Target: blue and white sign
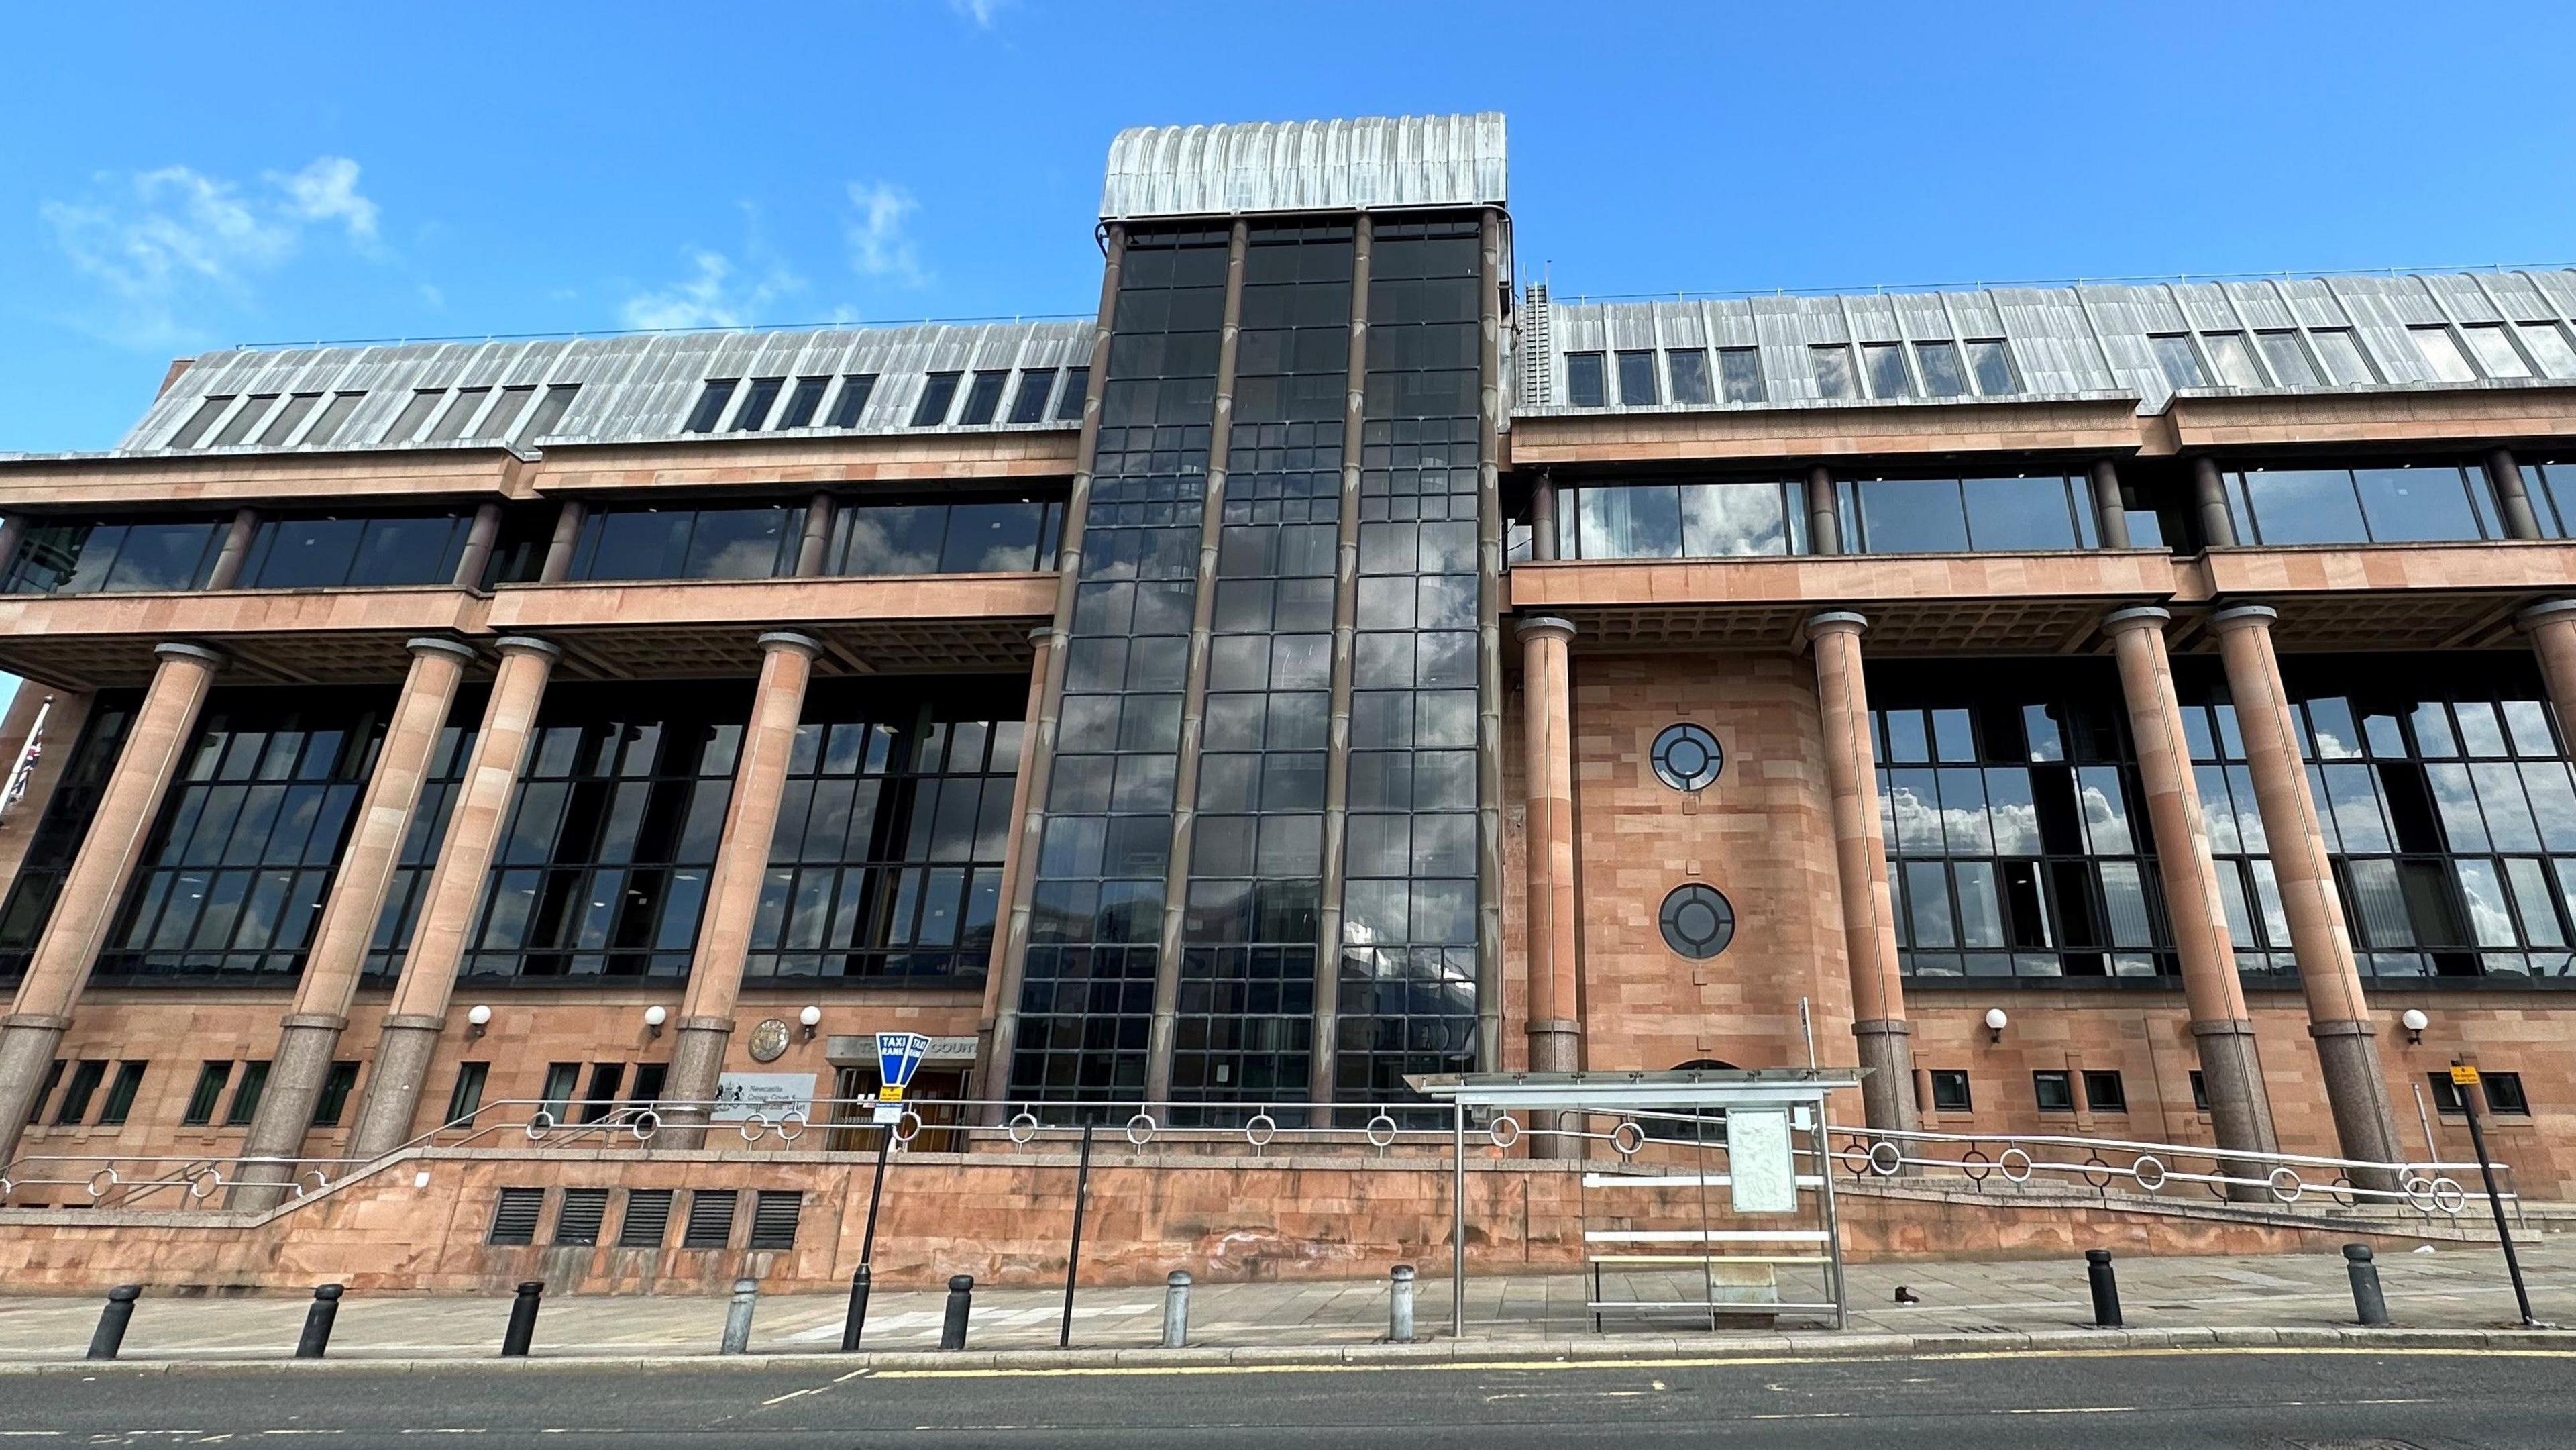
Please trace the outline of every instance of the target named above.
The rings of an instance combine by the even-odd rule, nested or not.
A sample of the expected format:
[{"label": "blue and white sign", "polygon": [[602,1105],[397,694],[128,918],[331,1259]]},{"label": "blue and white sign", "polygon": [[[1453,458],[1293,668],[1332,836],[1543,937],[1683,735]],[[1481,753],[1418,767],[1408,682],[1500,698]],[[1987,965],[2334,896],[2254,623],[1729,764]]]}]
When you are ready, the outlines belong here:
[{"label": "blue and white sign", "polygon": [[907,1087],[932,1046],[932,1040],[924,1034],[906,1032],[879,1032],[876,1037],[882,1087],[898,1093]]}]

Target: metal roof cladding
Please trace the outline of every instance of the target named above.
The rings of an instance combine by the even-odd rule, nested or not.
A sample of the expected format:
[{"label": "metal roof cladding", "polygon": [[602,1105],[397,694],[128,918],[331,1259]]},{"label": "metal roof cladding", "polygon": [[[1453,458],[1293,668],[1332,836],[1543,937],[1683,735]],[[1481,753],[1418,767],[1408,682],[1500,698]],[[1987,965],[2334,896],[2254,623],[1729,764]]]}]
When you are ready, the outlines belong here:
[{"label": "metal roof cladding", "polygon": [[1134,128],[1120,132],[1111,144],[1100,215],[1107,220],[1281,212],[1502,205],[1507,201],[1505,119],[1499,111],[1457,115],[1355,118],[1323,121]]},{"label": "metal roof cladding", "polygon": [[[1933,405],[1979,402],[1976,389],[1931,397],[1917,344],[2003,340],[2013,363],[2009,398],[2136,397],[2141,414],[2161,412],[2173,396],[2565,386],[2574,371],[2551,339],[2576,323],[2576,270],[2528,269],[1868,292],[1568,303],[1532,287],[1518,320],[1521,338],[1518,413],[1573,415],[1770,407]],[[1629,402],[1608,395],[1600,406],[1575,407],[1569,397],[1566,355],[1745,347],[1759,352],[1761,399],[1720,403]],[[1884,393],[1870,383],[1868,360],[1815,351],[1850,344],[1897,344],[1904,390]],[[2325,352],[2348,339],[2366,353],[2371,377],[2338,381]],[[2170,376],[2156,354],[2159,346],[2190,351],[2203,377],[2198,385]],[[1819,358],[1839,358],[1848,392],[1834,397],[1818,378]],[[2463,369],[2461,344],[2476,358],[2485,347],[2488,361]]]},{"label": "metal roof cladding", "polygon": [[[117,446],[117,454],[161,453],[209,396],[365,393],[325,449],[464,446],[414,442],[386,435],[421,391],[578,384],[562,417],[529,445],[621,443],[676,439],[709,380],[823,377],[876,376],[877,382],[855,426],[725,435],[763,437],[835,434],[1036,431],[1072,427],[1049,411],[1039,422],[908,424],[931,374],[1063,369],[1090,362],[1092,324],[1087,319],[798,330],[702,332],[577,339],[327,346],[211,352],[194,360]],[[293,452],[313,445],[242,444],[186,452]]]}]

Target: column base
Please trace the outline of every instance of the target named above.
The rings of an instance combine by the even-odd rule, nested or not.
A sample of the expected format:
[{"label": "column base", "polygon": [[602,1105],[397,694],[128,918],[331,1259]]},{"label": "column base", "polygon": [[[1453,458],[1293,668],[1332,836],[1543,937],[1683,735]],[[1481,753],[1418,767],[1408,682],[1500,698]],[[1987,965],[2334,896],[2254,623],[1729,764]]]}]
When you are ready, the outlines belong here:
[{"label": "column base", "polygon": [[703,1147],[711,1112],[709,1105],[719,1090],[723,1064],[734,1022],[729,1018],[693,1017],[684,1019],[678,1026],[671,1071],[665,1089],[670,1105],[655,1105],[659,1124],[651,1143],[654,1148],[695,1149]]},{"label": "column base", "polygon": [[22,1013],[0,1020],[0,1170],[14,1160],[22,1132],[37,1108],[36,1095],[42,1090],[57,1048],[70,1022],[67,1017]]},{"label": "column base", "polygon": [[[2278,1142],[2251,1022],[2243,1019],[2196,1021],[2191,1024],[2211,1115],[2213,1134],[2220,1148],[2259,1153],[2278,1153]],[[2270,1190],[2258,1184],[2229,1185],[2226,1196],[2236,1202],[2270,1202]],[[2224,1171],[2231,1177],[2265,1180],[2270,1170],[2240,1161],[2222,1160]]]},{"label": "column base", "polygon": [[282,1205],[300,1171],[295,1160],[300,1157],[317,1102],[333,1062],[344,1019],[332,1014],[295,1014],[286,1018],[257,1114],[247,1132],[227,1206],[235,1210],[266,1211]]},{"label": "column base", "polygon": [[387,1017],[382,1024],[374,1070],[347,1149],[348,1157],[364,1160],[385,1154],[409,1141],[420,1098],[445,1025],[442,1017],[401,1015]]},{"label": "column base", "polygon": [[1861,1066],[1869,1070],[1862,1083],[1865,1120],[1868,1127],[1898,1131],[1913,1131],[1919,1127],[1919,1117],[1913,1097],[1914,1075],[1909,1022],[1900,1018],[1856,1020],[1852,1029],[1857,1044]]},{"label": "column base", "polygon": [[[1578,1024],[1567,1019],[1529,1021],[1526,1027],[1529,1071],[1537,1074],[1580,1071],[1580,1034]],[[1586,1157],[1584,1142],[1566,1131],[1581,1128],[1580,1114],[1547,1114],[1548,1122],[1529,1125],[1543,1126],[1557,1131],[1528,1134],[1528,1155],[1534,1160],[1571,1160]]]},{"label": "column base", "polygon": [[2343,1158],[2392,1166],[2351,1170],[2351,1177],[2357,1187],[2393,1192],[2400,1189],[2405,1152],[2399,1140],[2392,1105],[2376,1046],[2374,1026],[2367,1020],[2312,1022],[2308,1028],[2316,1048]]}]

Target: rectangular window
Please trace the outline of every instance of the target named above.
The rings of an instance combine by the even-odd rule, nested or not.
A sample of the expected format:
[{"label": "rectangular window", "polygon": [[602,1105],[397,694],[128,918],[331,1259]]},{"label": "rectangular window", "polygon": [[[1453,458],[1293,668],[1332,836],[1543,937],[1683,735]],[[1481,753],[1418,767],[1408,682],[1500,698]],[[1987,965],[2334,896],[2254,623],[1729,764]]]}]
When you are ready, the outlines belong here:
[{"label": "rectangular window", "polygon": [[2460,383],[2479,381],[2479,374],[2462,351],[2457,340],[2445,325],[2410,327],[2409,332],[2424,363],[2438,381]]},{"label": "rectangular window", "polygon": [[605,1217],[609,1189],[596,1187],[568,1187],[564,1191],[552,1240],[556,1246],[595,1246],[598,1242]]},{"label": "rectangular window", "polygon": [[2466,325],[2461,331],[2476,362],[2488,377],[2502,379],[2531,377],[2531,371],[2501,324]]},{"label": "rectangular window", "polygon": [[2072,1111],[2074,1106],[2071,1077],[2068,1072],[2061,1070],[2039,1070],[2032,1073],[2036,1106],[2043,1111]]},{"label": "rectangular window", "polygon": [[829,426],[838,429],[856,428],[871,398],[877,380],[877,374],[845,375],[830,417]]},{"label": "rectangular window", "polygon": [[1022,372],[1018,389],[1014,395],[1008,421],[1013,424],[1035,423],[1043,420],[1049,395],[1056,376],[1055,369],[1027,369]]},{"label": "rectangular window", "polygon": [[730,432],[752,432],[761,431],[785,384],[784,378],[755,378],[746,392],[740,408],[736,411]]},{"label": "rectangular window", "polygon": [[500,1246],[523,1246],[533,1244],[546,1190],[540,1187],[504,1187],[500,1191],[487,1243]]},{"label": "rectangular window", "polygon": [[488,1076],[489,1063],[470,1060],[461,1064],[451,1095],[444,1122],[448,1129],[471,1127],[481,1105]]},{"label": "rectangular window", "polygon": [[723,1249],[729,1244],[738,1201],[738,1190],[700,1190],[692,1191],[681,1247],[685,1249]]},{"label": "rectangular window", "polygon": [[1008,377],[1007,371],[979,371],[974,375],[959,420],[963,426],[988,426],[996,415]]},{"label": "rectangular window", "polygon": [[207,432],[224,414],[236,400],[237,395],[208,396],[164,445],[168,449],[186,449],[196,447]]},{"label": "rectangular window", "polygon": [[225,1119],[225,1126],[247,1126],[255,1116],[269,1075],[270,1063],[262,1059],[245,1062],[243,1073],[232,1095]]},{"label": "rectangular window", "polygon": [[1946,341],[1916,343],[1916,361],[1922,375],[1926,394],[1933,397],[1954,397],[1966,394],[1968,390],[1957,345]]},{"label": "rectangular window", "polygon": [[626,1195],[624,1213],[617,1239],[617,1247],[624,1249],[640,1248],[659,1249],[664,1245],[675,1190],[665,1189],[629,1189]]},{"label": "rectangular window", "polygon": [[403,444],[412,441],[447,391],[442,388],[416,390],[380,441],[389,444]]},{"label": "rectangular window", "polygon": [[1937,1111],[1952,1112],[1967,1112],[1973,1110],[1969,1074],[1963,1070],[1936,1070],[1930,1072],[1933,1106]]},{"label": "rectangular window", "polygon": [[265,394],[248,397],[214,439],[211,446],[233,446],[244,442],[256,426],[276,403],[278,394]]},{"label": "rectangular window", "polygon": [[763,1191],[756,1192],[753,1221],[747,1244],[749,1249],[781,1251],[793,1249],[801,1215],[802,1191]]},{"label": "rectangular window", "polygon": [[2335,384],[2369,384],[2378,380],[2375,372],[2352,330],[2344,328],[2321,328],[2312,330],[2309,335],[2327,380]]},{"label": "rectangular window", "polygon": [[552,434],[567,412],[579,389],[579,384],[559,384],[548,387],[512,440],[514,444],[524,446]]},{"label": "rectangular window", "polygon": [[147,1068],[144,1061],[127,1060],[119,1062],[116,1075],[109,1087],[98,1121],[99,1126],[121,1126],[127,1122]]},{"label": "rectangular window", "polygon": [[1870,396],[1879,399],[1910,397],[1914,392],[1901,345],[1894,343],[1868,343],[1862,345],[1862,356]]},{"label": "rectangular window", "polygon": [[2122,1074],[2115,1070],[2088,1070],[2083,1073],[2084,1088],[2088,1110],[2099,1113],[2125,1113],[2127,1109]]},{"label": "rectangular window", "polygon": [[471,436],[477,440],[498,440],[510,437],[512,425],[526,408],[536,389],[531,385],[509,387],[501,390],[497,399],[474,427]]},{"label": "rectangular window", "polygon": [[962,375],[956,372],[929,373],[908,425],[917,428],[943,425],[948,419]]},{"label": "rectangular window", "polygon": [[1759,350],[1751,347],[1719,349],[1720,382],[1723,401],[1730,403],[1757,403],[1765,401],[1766,393]]},{"label": "rectangular window", "polygon": [[2008,342],[2003,339],[1970,339],[1965,344],[1969,367],[1979,395],[1992,396],[2011,394],[2019,390]]},{"label": "rectangular window", "polygon": [[2314,386],[2320,381],[2297,331],[2279,330],[2257,333],[2257,341],[2273,375],[2285,386]]},{"label": "rectangular window", "polygon": [[466,388],[458,390],[451,401],[432,426],[423,441],[434,442],[454,442],[463,435],[468,423],[490,397],[490,388]]},{"label": "rectangular window", "polygon": [[593,1066],[589,1089],[581,1107],[580,1120],[584,1124],[597,1122],[607,1117],[616,1107],[624,1083],[625,1064],[604,1061]]},{"label": "rectangular window", "polygon": [[2149,341],[2151,350],[2169,385],[2177,389],[2207,387],[2209,380],[2187,334],[2151,335]]},{"label": "rectangular window", "polygon": [[1656,376],[1655,355],[1650,351],[1623,351],[1617,355],[1620,402],[1626,406],[1654,406],[1661,402]]},{"label": "rectangular window", "polygon": [[1606,379],[1603,354],[1596,352],[1581,352],[1566,354],[1568,403],[1576,407],[1601,407],[1607,404]]},{"label": "rectangular window", "polygon": [[2211,1110],[2204,1073],[2198,1069],[2191,1069],[2188,1073],[2189,1088],[2194,1110],[2205,1114]]},{"label": "rectangular window", "polygon": [[229,1080],[233,1065],[230,1061],[202,1063],[200,1075],[193,1088],[182,1118],[182,1126],[205,1126],[211,1124],[224,1088]]},{"label": "rectangular window", "polygon": [[31,1099],[26,1122],[32,1126],[40,1120],[45,1106],[64,1071],[64,1061],[55,1058],[50,1064],[38,1092]]},{"label": "rectangular window", "polygon": [[1678,404],[1706,404],[1712,400],[1706,350],[1698,348],[1669,350],[1667,357],[1672,389],[1672,400]]},{"label": "rectangular window", "polygon": [[1079,422],[1082,418],[1089,390],[1090,369],[1087,365],[1068,368],[1054,415],[1056,421]]},{"label": "rectangular window", "polygon": [[322,395],[317,393],[299,393],[291,396],[286,404],[258,437],[257,442],[264,447],[280,446],[288,442],[311,411],[319,402]]},{"label": "rectangular window", "polygon": [[638,1065],[629,1101],[640,1106],[651,1106],[660,1100],[665,1089],[669,1067],[668,1063],[647,1063]]},{"label": "rectangular window", "polygon": [[2481,1081],[2490,1111],[2499,1115],[2529,1116],[2531,1109],[2518,1072],[2482,1072]]},{"label": "rectangular window", "polygon": [[548,1064],[539,1107],[552,1121],[559,1123],[566,1121],[579,1078],[580,1063],[557,1062]]},{"label": "rectangular window", "polygon": [[74,1064],[54,1118],[55,1125],[67,1126],[81,1124],[110,1064],[105,1060],[82,1060]]},{"label": "rectangular window", "polygon": [[810,426],[819,409],[831,381],[830,377],[800,377],[776,426],[780,430],[800,429]]},{"label": "rectangular window", "polygon": [[1847,344],[1811,345],[1809,351],[1810,365],[1814,375],[1819,396],[1828,399],[1844,399],[1858,396],[1850,349]]},{"label": "rectangular window", "polygon": [[362,391],[336,393],[314,424],[301,441],[303,446],[316,446],[331,443],[365,396]]},{"label": "rectangular window", "polygon": [[319,1128],[335,1127],[340,1124],[349,1098],[357,1082],[360,1065],[354,1061],[335,1061],[331,1065],[316,1101],[311,1126]]},{"label": "rectangular window", "polygon": [[706,382],[698,400],[682,428],[684,434],[712,434],[720,423],[739,383],[740,379],[714,379]]},{"label": "rectangular window", "polygon": [[2576,378],[2576,348],[2571,348],[2567,335],[2559,324],[2553,322],[2521,323],[2518,329],[2524,347],[2537,362],[2542,373],[2549,377],[2563,379]]},{"label": "rectangular window", "polygon": [[2204,332],[2202,339],[2220,383],[2226,386],[2242,388],[2261,388],[2267,383],[2243,332]]}]

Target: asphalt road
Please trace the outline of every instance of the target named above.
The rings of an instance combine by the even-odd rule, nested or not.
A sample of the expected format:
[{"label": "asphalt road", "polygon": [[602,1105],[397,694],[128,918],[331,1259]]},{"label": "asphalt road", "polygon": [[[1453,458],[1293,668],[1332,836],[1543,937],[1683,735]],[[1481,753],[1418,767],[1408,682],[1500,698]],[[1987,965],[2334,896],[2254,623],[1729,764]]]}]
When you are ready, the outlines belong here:
[{"label": "asphalt road", "polygon": [[1255,1369],[864,1373],[821,1367],[466,1368],[404,1374],[360,1369],[212,1369],[164,1375],[125,1372],[0,1378],[0,1444],[423,1444],[461,1438],[478,1447],[550,1446],[975,1447],[1405,1447],[1411,1450],[1561,1450],[1570,1445],[1704,1445],[1782,1450],[1945,1450],[2182,1450],[2561,1450],[2576,1442],[2576,1353],[2230,1350],[1590,1365],[1465,1365],[1440,1369]]}]

